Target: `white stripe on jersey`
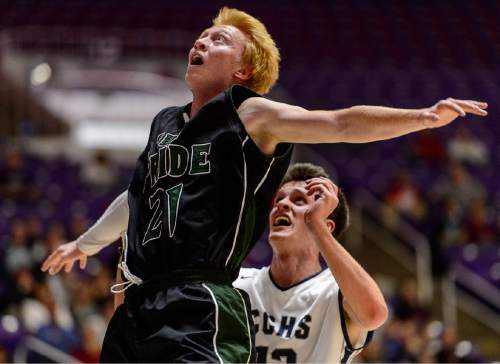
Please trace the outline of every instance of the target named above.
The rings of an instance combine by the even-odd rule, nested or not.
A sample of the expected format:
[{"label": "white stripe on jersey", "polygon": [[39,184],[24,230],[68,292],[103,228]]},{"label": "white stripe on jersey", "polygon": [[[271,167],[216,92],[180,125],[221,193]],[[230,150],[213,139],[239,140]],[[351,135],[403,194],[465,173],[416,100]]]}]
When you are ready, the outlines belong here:
[{"label": "white stripe on jersey", "polygon": [[248,310],[246,306],[246,303],[241,293],[236,288],[235,290],[240,297],[243,303],[243,305],[245,312],[245,316],[247,329],[247,333],[249,340],[249,354],[247,358],[246,364],[248,364],[250,361],[252,353],[252,338],[250,330],[250,325],[247,314]]},{"label": "white stripe on jersey", "polygon": [[[259,357],[267,362],[278,362],[292,359],[296,362],[335,362],[340,363],[344,356],[345,341],[341,326],[341,319],[339,309],[339,288],[329,269],[287,289],[281,289],[274,284],[269,275],[269,266],[261,269],[254,269],[242,268],[238,279],[234,282],[234,286],[243,289],[249,294],[252,313],[256,327],[256,344],[259,356],[264,354],[266,359]],[[350,361],[360,351],[356,351],[349,356]]]},{"label": "white stripe on jersey", "polygon": [[248,136],[243,140],[242,144],[243,166],[243,193],[241,206],[238,220],[231,250],[226,260],[225,264],[226,268],[232,256],[237,240],[239,232],[240,225],[245,204],[247,188],[247,171],[246,158],[244,150],[244,147],[249,138]]},{"label": "white stripe on jersey", "polygon": [[262,185],[265,181],[268,175],[275,160],[273,157],[270,163],[266,172],[261,180],[257,186],[254,191],[254,194],[257,194],[258,191]]},{"label": "white stripe on jersey", "polygon": [[221,364],[223,364],[224,363],[218,352],[217,347],[217,338],[219,327],[219,317],[218,319],[219,313],[219,309],[218,304],[216,298],[214,294],[206,284],[202,283],[202,286],[206,289],[207,289],[210,295],[214,302],[215,306],[215,332],[213,338],[213,344],[215,353]]}]

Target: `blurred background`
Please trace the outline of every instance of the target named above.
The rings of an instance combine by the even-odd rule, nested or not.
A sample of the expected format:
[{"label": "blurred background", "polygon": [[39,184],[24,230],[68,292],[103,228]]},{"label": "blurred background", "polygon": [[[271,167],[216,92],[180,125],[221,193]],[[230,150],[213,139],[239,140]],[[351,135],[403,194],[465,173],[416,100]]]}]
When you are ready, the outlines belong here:
[{"label": "blurred background", "polygon": [[[381,286],[392,311],[389,321],[378,331],[373,342],[356,360],[362,362],[483,362],[500,360],[500,111],[497,104],[500,94],[500,3],[496,1],[282,1],[274,0],[260,1],[50,0],[0,1],[0,362],[96,362],[113,305],[109,289],[116,269],[117,243],[90,259],[86,270],[50,277],[40,273],[40,263],[57,245],[79,237],[129,183],[136,159],[144,147],[152,118],[163,107],[188,103],[191,96],[183,81],[189,47],[223,5],[235,6],[263,20],[282,52],[281,78],[269,97],[308,108],[335,109],[361,104],[416,108],[427,107],[447,96],[488,101],[490,115],[484,119],[473,116],[461,118],[447,128],[426,131],[393,140],[361,145],[336,144],[296,147],[294,160],[320,163],[345,191],[352,206],[352,227],[343,242]],[[268,265],[271,253],[264,237],[246,260],[246,266]]]}]

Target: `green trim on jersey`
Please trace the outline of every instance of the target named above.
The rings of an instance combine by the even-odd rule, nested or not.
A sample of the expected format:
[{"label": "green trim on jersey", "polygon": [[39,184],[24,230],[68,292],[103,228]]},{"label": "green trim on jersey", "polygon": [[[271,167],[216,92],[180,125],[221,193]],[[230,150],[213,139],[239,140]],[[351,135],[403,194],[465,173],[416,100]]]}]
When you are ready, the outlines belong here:
[{"label": "green trim on jersey", "polygon": [[244,300],[238,290],[230,286],[207,283],[205,284],[211,291],[215,297],[217,308],[218,306],[218,322],[215,324],[218,329],[215,340],[215,350],[224,362],[235,363],[248,363],[250,359],[252,347],[250,333],[250,328]]}]

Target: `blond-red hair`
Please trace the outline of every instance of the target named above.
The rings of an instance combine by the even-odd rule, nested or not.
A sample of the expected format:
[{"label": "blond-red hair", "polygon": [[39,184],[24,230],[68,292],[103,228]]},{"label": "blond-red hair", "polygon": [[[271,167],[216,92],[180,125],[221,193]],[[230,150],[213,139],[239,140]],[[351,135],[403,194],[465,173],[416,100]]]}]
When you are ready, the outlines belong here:
[{"label": "blond-red hair", "polygon": [[223,7],[213,21],[213,26],[228,25],[236,27],[247,37],[247,41],[242,60],[245,65],[251,68],[252,76],[242,84],[260,94],[265,94],[274,86],[279,76],[279,69],[280,55],[275,43],[262,22],[248,14],[239,10],[226,7]]}]

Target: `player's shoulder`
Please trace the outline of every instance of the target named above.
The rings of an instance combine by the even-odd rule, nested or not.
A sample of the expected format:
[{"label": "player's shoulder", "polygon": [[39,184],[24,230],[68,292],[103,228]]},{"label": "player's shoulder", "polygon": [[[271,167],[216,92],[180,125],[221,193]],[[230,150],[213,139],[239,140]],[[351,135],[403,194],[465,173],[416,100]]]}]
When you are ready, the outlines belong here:
[{"label": "player's shoulder", "polygon": [[151,126],[151,132],[153,137],[161,132],[165,125],[172,122],[178,118],[184,108],[180,106],[172,106],[161,109],[155,116],[152,121]]},{"label": "player's shoulder", "polygon": [[339,288],[337,283],[333,275],[329,269],[325,269],[315,276],[310,278],[308,282],[304,285],[304,289],[314,296],[328,296],[337,295]]},{"label": "player's shoulder", "polygon": [[263,268],[260,269],[256,268],[249,268],[242,267],[240,270],[238,277],[238,279],[252,279],[256,277],[262,270]]},{"label": "player's shoulder", "polygon": [[238,277],[233,283],[234,287],[240,288],[246,290],[247,288],[255,285],[256,280],[258,280],[262,273],[265,268],[258,269],[256,268],[245,268],[241,267],[240,270]]},{"label": "player's shoulder", "polygon": [[171,116],[176,115],[185,107],[179,106],[168,106],[170,107],[166,107],[160,110],[155,117],[154,120],[163,119],[173,117]]}]

